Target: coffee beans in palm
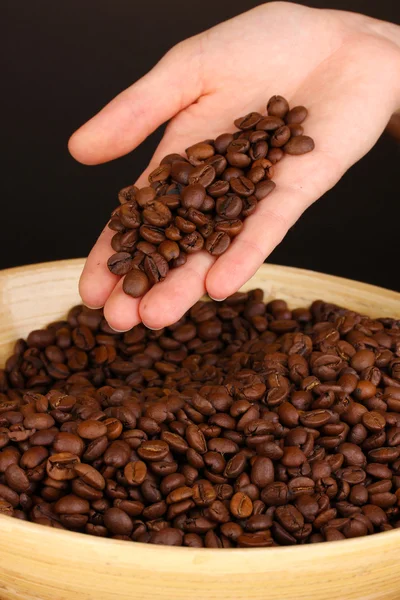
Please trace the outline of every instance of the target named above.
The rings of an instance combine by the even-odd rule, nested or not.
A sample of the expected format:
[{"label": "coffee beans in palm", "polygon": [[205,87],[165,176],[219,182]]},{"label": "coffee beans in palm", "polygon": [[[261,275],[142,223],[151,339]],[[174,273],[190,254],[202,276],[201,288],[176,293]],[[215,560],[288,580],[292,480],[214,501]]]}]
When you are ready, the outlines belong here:
[{"label": "coffee beans in palm", "polygon": [[[300,155],[314,150],[314,141],[304,133],[302,124],[309,113],[304,106],[295,106],[290,111],[288,103],[282,96],[272,96],[267,105],[267,117],[255,111],[235,120],[236,133],[223,133],[212,140],[200,141],[186,149],[186,156],[171,154],[162,159],[160,165],[150,173],[148,186],[139,189],[135,186],[124,187],[118,194],[120,206],[113,211],[109,226],[115,233],[110,244],[115,252],[108,260],[108,267],[113,274],[125,276],[123,290],[134,297],[141,297],[155,284],[164,280],[169,270],[185,264],[187,255],[204,250],[217,257],[226,251],[242,229],[244,220],[257,208],[257,204],[274,190],[273,167],[285,154]],[[146,252],[148,259],[143,258],[143,240],[155,246]],[[160,270],[153,254],[164,258],[167,264]],[[172,247],[168,240],[176,243]]]}]

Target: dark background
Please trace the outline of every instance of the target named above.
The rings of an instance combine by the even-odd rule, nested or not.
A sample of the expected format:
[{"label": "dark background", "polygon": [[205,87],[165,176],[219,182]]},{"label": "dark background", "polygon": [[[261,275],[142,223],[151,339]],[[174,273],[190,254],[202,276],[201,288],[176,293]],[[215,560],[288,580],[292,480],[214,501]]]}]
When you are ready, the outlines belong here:
[{"label": "dark background", "polygon": [[[3,210],[0,240],[0,268],[24,264],[86,255],[116,203],[117,190],[133,182],[147,163],[162,132],[157,132],[129,156],[101,166],[89,167],[78,164],[68,154],[67,141],[71,133],[119,92],[145,73],[175,43],[259,4],[256,0],[202,0],[196,3],[185,0],[60,0],[3,0],[2,5],[5,10],[2,59],[3,65],[1,104],[3,147],[1,193]],[[398,265],[400,209],[398,175],[400,144],[385,135],[364,159],[351,169],[337,186],[309,210],[270,257],[270,262],[302,267],[344,276],[400,290]],[[400,8],[397,0],[316,0],[302,3],[314,6],[352,10],[394,22],[400,22]]]}]

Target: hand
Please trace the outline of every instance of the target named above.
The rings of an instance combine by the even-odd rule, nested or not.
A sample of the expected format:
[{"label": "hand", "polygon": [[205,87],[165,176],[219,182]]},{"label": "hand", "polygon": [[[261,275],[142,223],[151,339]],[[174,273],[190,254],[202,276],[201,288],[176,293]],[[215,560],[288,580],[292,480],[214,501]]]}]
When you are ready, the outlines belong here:
[{"label": "hand", "polygon": [[140,301],[124,294],[121,280],[107,270],[107,260],[113,252],[109,243],[114,232],[106,227],[88,257],[80,282],[80,292],[84,303],[92,307],[104,307],[105,316],[111,327],[120,331],[129,329],[142,320],[150,328],[159,329],[176,321],[206,292],[215,299],[222,299],[233,293],[251,277],[304,211],[337,182],[347,169],[369,151],[384,130],[391,116],[400,106],[400,27],[356,14],[329,10],[318,10],[281,2],[272,2],[255,9],[177,45],[144,77],[118,96],[71,137],[69,147],[73,157],[86,164],[102,163],[128,153],[166,120],[171,120],[148,168],[137,183],[145,186],[148,172],[157,166],[165,154],[182,151],[191,144],[232,129],[232,120],[253,110],[264,112],[267,100],[274,94],[284,95],[291,105],[304,104],[310,110],[304,132],[314,138],[317,147],[312,153],[298,157],[287,156],[276,166],[275,177],[278,189],[259,204],[255,213],[246,219],[243,230],[227,252],[216,260],[204,251],[190,256],[185,266],[171,271],[165,281],[154,286]]}]

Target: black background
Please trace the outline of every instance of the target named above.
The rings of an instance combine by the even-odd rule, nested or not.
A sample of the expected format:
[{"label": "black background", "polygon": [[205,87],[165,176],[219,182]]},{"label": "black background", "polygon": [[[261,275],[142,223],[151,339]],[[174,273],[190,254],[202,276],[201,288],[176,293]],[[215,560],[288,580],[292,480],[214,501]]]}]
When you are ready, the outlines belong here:
[{"label": "black background", "polygon": [[[256,0],[202,0],[196,3],[185,0],[148,0],[139,2],[135,0],[2,0],[5,11],[2,58],[3,66],[1,103],[3,148],[1,187],[3,214],[0,238],[0,268],[24,264],[86,255],[116,203],[116,192],[125,185],[132,183],[146,165],[162,131],[157,132],[130,155],[111,163],[95,167],[86,167],[75,162],[67,152],[67,141],[71,133],[120,91],[142,75],[175,43],[259,4]],[[385,135],[367,156],[348,172],[338,185],[307,212],[270,257],[270,262],[302,267],[345,276],[400,290],[398,264],[400,208],[398,186],[399,144]],[[400,10],[397,0],[321,0],[302,3],[314,6],[352,10],[394,22],[400,22]]]}]

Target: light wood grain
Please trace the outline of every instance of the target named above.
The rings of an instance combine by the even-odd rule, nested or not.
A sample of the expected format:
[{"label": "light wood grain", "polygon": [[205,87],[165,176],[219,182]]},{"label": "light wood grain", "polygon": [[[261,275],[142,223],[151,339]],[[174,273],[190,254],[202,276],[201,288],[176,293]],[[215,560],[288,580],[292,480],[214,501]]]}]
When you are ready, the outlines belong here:
[{"label": "light wood grain", "polygon": [[[0,600],[215,600],[220,598],[230,600],[400,600],[400,530],[348,541],[289,548],[247,550],[221,550],[172,548],[99,539],[89,536],[56,530],[0,516]],[[83,260],[71,260],[6,270],[0,273],[0,359],[4,362],[16,338],[63,316],[72,305],[79,303],[77,284]],[[360,283],[292,268],[264,265],[245,288],[262,287],[266,293],[266,298],[277,297],[286,299],[291,307],[305,305],[318,297],[373,316],[400,316],[400,294]]]}]

